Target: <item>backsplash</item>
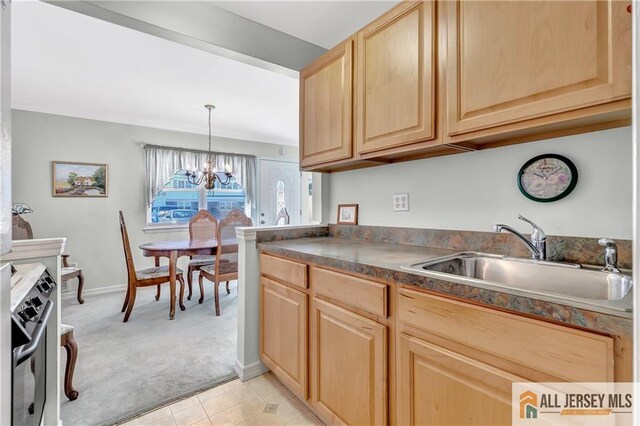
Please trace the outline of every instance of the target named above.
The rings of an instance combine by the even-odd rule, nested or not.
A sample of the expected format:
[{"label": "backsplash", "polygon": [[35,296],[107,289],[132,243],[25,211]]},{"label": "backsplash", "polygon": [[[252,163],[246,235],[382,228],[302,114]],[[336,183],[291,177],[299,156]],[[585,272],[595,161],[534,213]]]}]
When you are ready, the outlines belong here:
[{"label": "backsplash", "polygon": [[329,237],[329,229],[325,224],[312,227],[305,227],[301,228],[297,227],[287,228],[289,227],[283,227],[279,229],[273,229],[273,228],[264,230],[256,229],[256,239],[257,243],[304,238],[308,238]]},{"label": "backsplash", "polygon": [[[529,257],[530,253],[523,243],[511,234],[488,232],[389,227],[341,225],[329,224],[329,235],[338,238],[402,244],[466,251],[474,251],[501,254],[517,257]],[[553,236],[547,235],[547,256],[548,260],[595,265],[604,265],[604,248],[599,245],[596,238]],[[632,267],[632,240],[616,240],[618,251],[618,267],[628,269]]]}]

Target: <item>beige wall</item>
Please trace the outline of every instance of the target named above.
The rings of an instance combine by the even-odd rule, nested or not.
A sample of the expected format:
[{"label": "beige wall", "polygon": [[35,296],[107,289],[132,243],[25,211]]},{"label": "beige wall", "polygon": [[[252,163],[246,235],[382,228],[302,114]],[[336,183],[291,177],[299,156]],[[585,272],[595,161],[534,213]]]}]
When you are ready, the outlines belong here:
[{"label": "beige wall", "polygon": [[[13,110],[13,202],[27,202],[35,211],[25,217],[32,225],[35,237],[67,237],[66,252],[85,269],[85,289],[126,284],[126,275],[122,245],[118,223],[118,210],[124,211],[137,268],[152,266],[153,262],[141,256],[137,246],[143,242],[185,237],[186,231],[147,234],[143,232],[146,220],[143,143],[187,148],[206,149],[206,136],[46,114]],[[109,196],[105,198],[55,198],[51,196],[51,164],[52,160],[107,163],[109,167]],[[285,156],[280,155],[278,145],[232,139],[214,138],[214,148],[219,151],[251,154],[266,157],[298,160],[298,151],[296,147],[285,146]]]},{"label": "beige wall", "polygon": [[[518,145],[333,174],[329,176],[330,188],[329,222],[336,223],[336,208],[339,203],[359,203],[359,224],[445,229],[490,231],[495,223],[506,223],[516,226],[519,230],[529,232],[529,226],[516,219],[519,213],[538,223],[548,234],[593,237],[632,239],[632,152],[631,127],[621,128]],[[551,203],[539,203],[526,199],[516,187],[516,175],[522,165],[531,158],[544,153],[555,153],[567,156],[576,164],[579,174],[579,182],[573,193],[563,200]],[[392,193],[410,193],[410,212],[392,212]]]}]

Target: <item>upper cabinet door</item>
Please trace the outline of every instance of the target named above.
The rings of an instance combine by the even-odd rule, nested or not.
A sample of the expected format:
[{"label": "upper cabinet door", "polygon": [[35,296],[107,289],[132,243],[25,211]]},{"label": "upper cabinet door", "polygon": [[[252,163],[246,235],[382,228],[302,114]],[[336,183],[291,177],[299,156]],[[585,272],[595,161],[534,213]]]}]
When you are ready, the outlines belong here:
[{"label": "upper cabinet door", "polygon": [[435,138],[435,113],[434,28],[434,1],[417,2],[409,1],[399,5],[357,33],[356,90],[356,137],[358,154],[368,153]]},{"label": "upper cabinet door", "polygon": [[447,113],[449,135],[456,135],[579,109],[631,97],[631,16],[626,9],[629,3],[615,0],[595,1],[468,1],[446,2],[447,14]]},{"label": "upper cabinet door", "polygon": [[349,39],[329,52],[300,72],[300,145],[301,167],[305,167],[352,158],[353,153],[352,144],[352,68],[353,40]]}]

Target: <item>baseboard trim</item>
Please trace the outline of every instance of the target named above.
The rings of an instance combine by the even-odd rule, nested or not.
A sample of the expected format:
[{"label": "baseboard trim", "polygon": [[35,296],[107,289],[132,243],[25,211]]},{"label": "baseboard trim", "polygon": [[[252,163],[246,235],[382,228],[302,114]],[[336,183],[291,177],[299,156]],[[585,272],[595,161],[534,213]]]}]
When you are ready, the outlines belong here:
[{"label": "baseboard trim", "polygon": [[257,361],[244,367],[237,359],[235,362],[234,369],[240,380],[244,382],[253,378],[259,376],[263,374],[269,370],[267,366],[262,363],[261,361]]},{"label": "baseboard trim", "polygon": [[[87,289],[83,291],[83,297],[95,295],[101,295],[106,294],[124,292],[127,288],[127,284],[111,286]],[[74,299],[77,297],[77,290],[70,290],[61,294],[61,300]]]}]

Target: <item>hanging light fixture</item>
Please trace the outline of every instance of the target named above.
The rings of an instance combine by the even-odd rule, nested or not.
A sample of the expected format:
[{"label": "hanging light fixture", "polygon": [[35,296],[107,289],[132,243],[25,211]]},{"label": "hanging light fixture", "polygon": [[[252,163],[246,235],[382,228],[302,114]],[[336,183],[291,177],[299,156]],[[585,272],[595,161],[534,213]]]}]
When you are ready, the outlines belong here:
[{"label": "hanging light fixture", "polygon": [[208,104],[204,106],[208,110],[209,118],[208,159],[201,171],[191,171],[187,170],[186,175],[188,182],[194,185],[198,186],[204,182],[204,187],[208,190],[213,190],[217,179],[222,185],[228,185],[233,177],[231,173],[230,166],[226,166],[226,170],[223,172],[216,171],[213,162],[213,153],[211,148],[212,140],[211,115],[212,111],[216,106]]}]

